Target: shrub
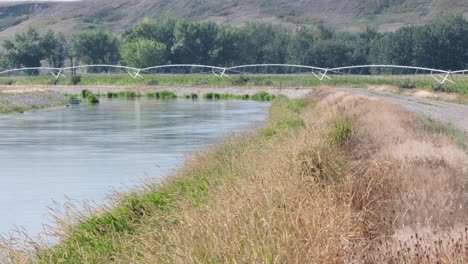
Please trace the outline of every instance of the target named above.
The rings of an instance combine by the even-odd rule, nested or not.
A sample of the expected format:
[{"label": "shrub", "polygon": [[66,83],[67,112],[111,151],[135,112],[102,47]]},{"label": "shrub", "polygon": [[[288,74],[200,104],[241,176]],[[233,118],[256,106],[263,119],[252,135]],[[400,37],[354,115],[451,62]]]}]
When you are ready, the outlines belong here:
[{"label": "shrub", "polygon": [[112,92],[107,92],[106,96],[108,97],[106,98],[112,98],[117,97],[117,94]]},{"label": "shrub", "polygon": [[156,86],[160,84],[158,80],[155,79],[151,79],[147,84],[151,86]]},{"label": "shrub", "polygon": [[149,92],[145,94],[145,97],[149,98],[158,99],[164,99],[162,100],[171,99],[176,99],[177,97],[177,95],[173,92],[165,90],[164,91],[156,92]]},{"label": "shrub", "polygon": [[81,96],[82,98],[86,98],[90,95],[94,95],[91,91],[87,89],[83,89],[81,92]]},{"label": "shrub", "polygon": [[177,98],[177,95],[173,92],[164,90],[160,92],[160,99],[173,99]]},{"label": "shrub", "polygon": [[25,112],[24,108],[17,106],[19,107],[15,107],[14,110],[15,111],[22,114],[23,113]]},{"label": "shrub", "polygon": [[267,93],[268,92],[262,91],[257,93],[252,96],[251,97],[252,100],[257,101],[270,101],[274,99],[275,97],[275,95]]},{"label": "shrub", "polygon": [[72,75],[74,76],[71,76],[70,82],[72,85],[76,85],[80,83],[81,81],[81,76],[77,75]]},{"label": "shrub", "polygon": [[99,103],[99,100],[94,94],[90,93],[92,94],[88,94],[88,97],[87,95],[86,99],[89,104],[95,104]]},{"label": "shrub", "polygon": [[195,81],[193,85],[196,86],[205,86],[209,84],[209,81],[208,80],[205,80],[201,81]]},{"label": "shrub", "polygon": [[185,98],[188,99],[197,99],[198,97],[199,96],[195,93],[190,93],[192,94],[187,94],[183,97]]},{"label": "shrub", "polygon": [[122,91],[124,92],[119,92],[118,95],[118,97],[133,98],[137,97],[139,95],[136,92],[132,91]]},{"label": "shrub", "polygon": [[411,89],[416,88],[416,87],[415,83],[408,80],[406,80],[403,82],[398,83],[398,85],[400,88],[407,89]]},{"label": "shrub", "polygon": [[216,99],[216,96],[217,94],[219,99],[219,94],[214,93],[210,92],[205,94],[204,94],[203,98],[208,100],[212,100]]},{"label": "shrub", "polygon": [[250,78],[244,75],[242,75],[240,76],[234,80],[232,82],[233,85],[243,85],[247,84],[250,79]]},{"label": "shrub", "polygon": [[150,98],[159,99],[160,97],[160,93],[158,92],[147,92],[144,96],[148,98]]}]

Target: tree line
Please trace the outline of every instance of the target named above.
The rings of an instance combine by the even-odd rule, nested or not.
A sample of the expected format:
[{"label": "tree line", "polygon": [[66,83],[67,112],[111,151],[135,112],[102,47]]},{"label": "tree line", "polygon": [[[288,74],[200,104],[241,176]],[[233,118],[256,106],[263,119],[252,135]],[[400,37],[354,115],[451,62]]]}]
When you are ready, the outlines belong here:
[{"label": "tree line", "polygon": [[[142,20],[119,37],[108,31],[90,31],[74,34],[68,43],[62,33],[50,31],[41,36],[33,27],[9,40],[2,41],[3,51],[0,60],[0,68],[37,67],[47,65],[60,68],[65,65],[96,64],[117,64],[140,68],[165,64],[200,64],[227,67],[235,65],[272,63],[283,64],[296,64],[326,67],[336,67],[348,65],[381,64],[391,64],[434,68],[447,70],[464,69],[468,63],[468,21],[461,16],[452,16],[421,26],[407,26],[391,33],[380,33],[370,28],[360,33],[337,32],[321,23],[311,26],[302,26],[294,31],[288,31],[277,25],[262,23],[250,23],[240,27],[224,26],[209,22],[191,22],[182,20],[168,19],[161,21]],[[93,72],[106,72],[106,68],[92,68]]]}]

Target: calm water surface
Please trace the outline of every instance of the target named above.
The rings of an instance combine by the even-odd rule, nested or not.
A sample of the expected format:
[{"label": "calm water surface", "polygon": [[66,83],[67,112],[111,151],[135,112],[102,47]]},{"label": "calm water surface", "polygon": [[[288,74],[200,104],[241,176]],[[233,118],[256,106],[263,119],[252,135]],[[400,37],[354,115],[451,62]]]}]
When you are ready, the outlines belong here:
[{"label": "calm water surface", "polygon": [[195,150],[200,150],[233,133],[247,130],[262,124],[269,105],[265,103],[246,101],[220,101],[216,102],[180,100],[174,101],[103,99],[98,106],[82,106],[63,109],[0,117],[0,233],[5,233],[15,226],[23,227],[32,234],[42,231],[42,224],[48,221],[48,211],[47,206],[51,206],[53,201],[62,202],[68,197],[76,201],[91,200],[100,203],[104,201],[105,194],[112,190],[141,183],[142,179],[149,177],[162,177],[182,163],[185,157]]}]

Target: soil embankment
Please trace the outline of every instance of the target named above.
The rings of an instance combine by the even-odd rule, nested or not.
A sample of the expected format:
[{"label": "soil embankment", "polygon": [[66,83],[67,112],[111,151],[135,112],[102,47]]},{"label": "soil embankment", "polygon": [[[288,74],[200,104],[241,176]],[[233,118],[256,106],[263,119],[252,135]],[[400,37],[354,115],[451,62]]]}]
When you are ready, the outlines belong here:
[{"label": "soil embankment", "polygon": [[189,158],[181,169],[161,183],[150,183],[132,193],[115,196],[114,205],[84,214],[67,213],[51,233],[56,234],[60,242],[53,247],[34,242],[28,251],[24,240],[4,240],[4,254],[19,262],[33,256],[40,263],[106,263],[110,261],[117,263],[250,263],[255,262],[280,263],[466,263],[468,256],[467,220],[468,215],[465,182],[468,171],[468,155],[456,147],[446,135],[426,132],[414,116],[401,107],[376,99],[344,92],[318,91],[312,98],[294,101],[281,96],[273,101],[269,114],[267,127],[259,131],[233,138],[205,152]]}]

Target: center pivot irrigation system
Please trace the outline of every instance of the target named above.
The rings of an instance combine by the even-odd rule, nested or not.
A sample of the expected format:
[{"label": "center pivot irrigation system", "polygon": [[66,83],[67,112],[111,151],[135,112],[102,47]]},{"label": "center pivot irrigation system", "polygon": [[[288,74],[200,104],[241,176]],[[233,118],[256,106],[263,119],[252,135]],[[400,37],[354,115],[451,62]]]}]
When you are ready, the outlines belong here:
[{"label": "center pivot irrigation system", "polygon": [[110,65],[101,64],[97,65],[85,65],[59,68],[49,67],[35,67],[11,69],[0,71],[0,76],[5,76],[18,75],[29,71],[43,72],[47,72],[53,75],[56,79],[67,74],[85,73],[85,70],[89,72],[98,71],[110,72],[114,73],[119,72],[126,72],[133,78],[143,78],[142,74],[163,74],[167,73],[176,74],[211,73],[219,77],[229,76],[229,74],[272,74],[276,75],[285,74],[309,74],[321,81],[325,79],[331,79],[335,75],[363,75],[367,76],[410,75],[428,75],[441,84],[449,83],[454,83],[453,76],[468,74],[468,70],[449,71],[429,68],[397,65],[365,65],[349,66],[333,68],[325,68],[312,66],[288,64],[256,64],[227,67],[222,67],[205,65],[187,64],[175,64],[154,66],[145,68],[137,68],[119,65]]}]

